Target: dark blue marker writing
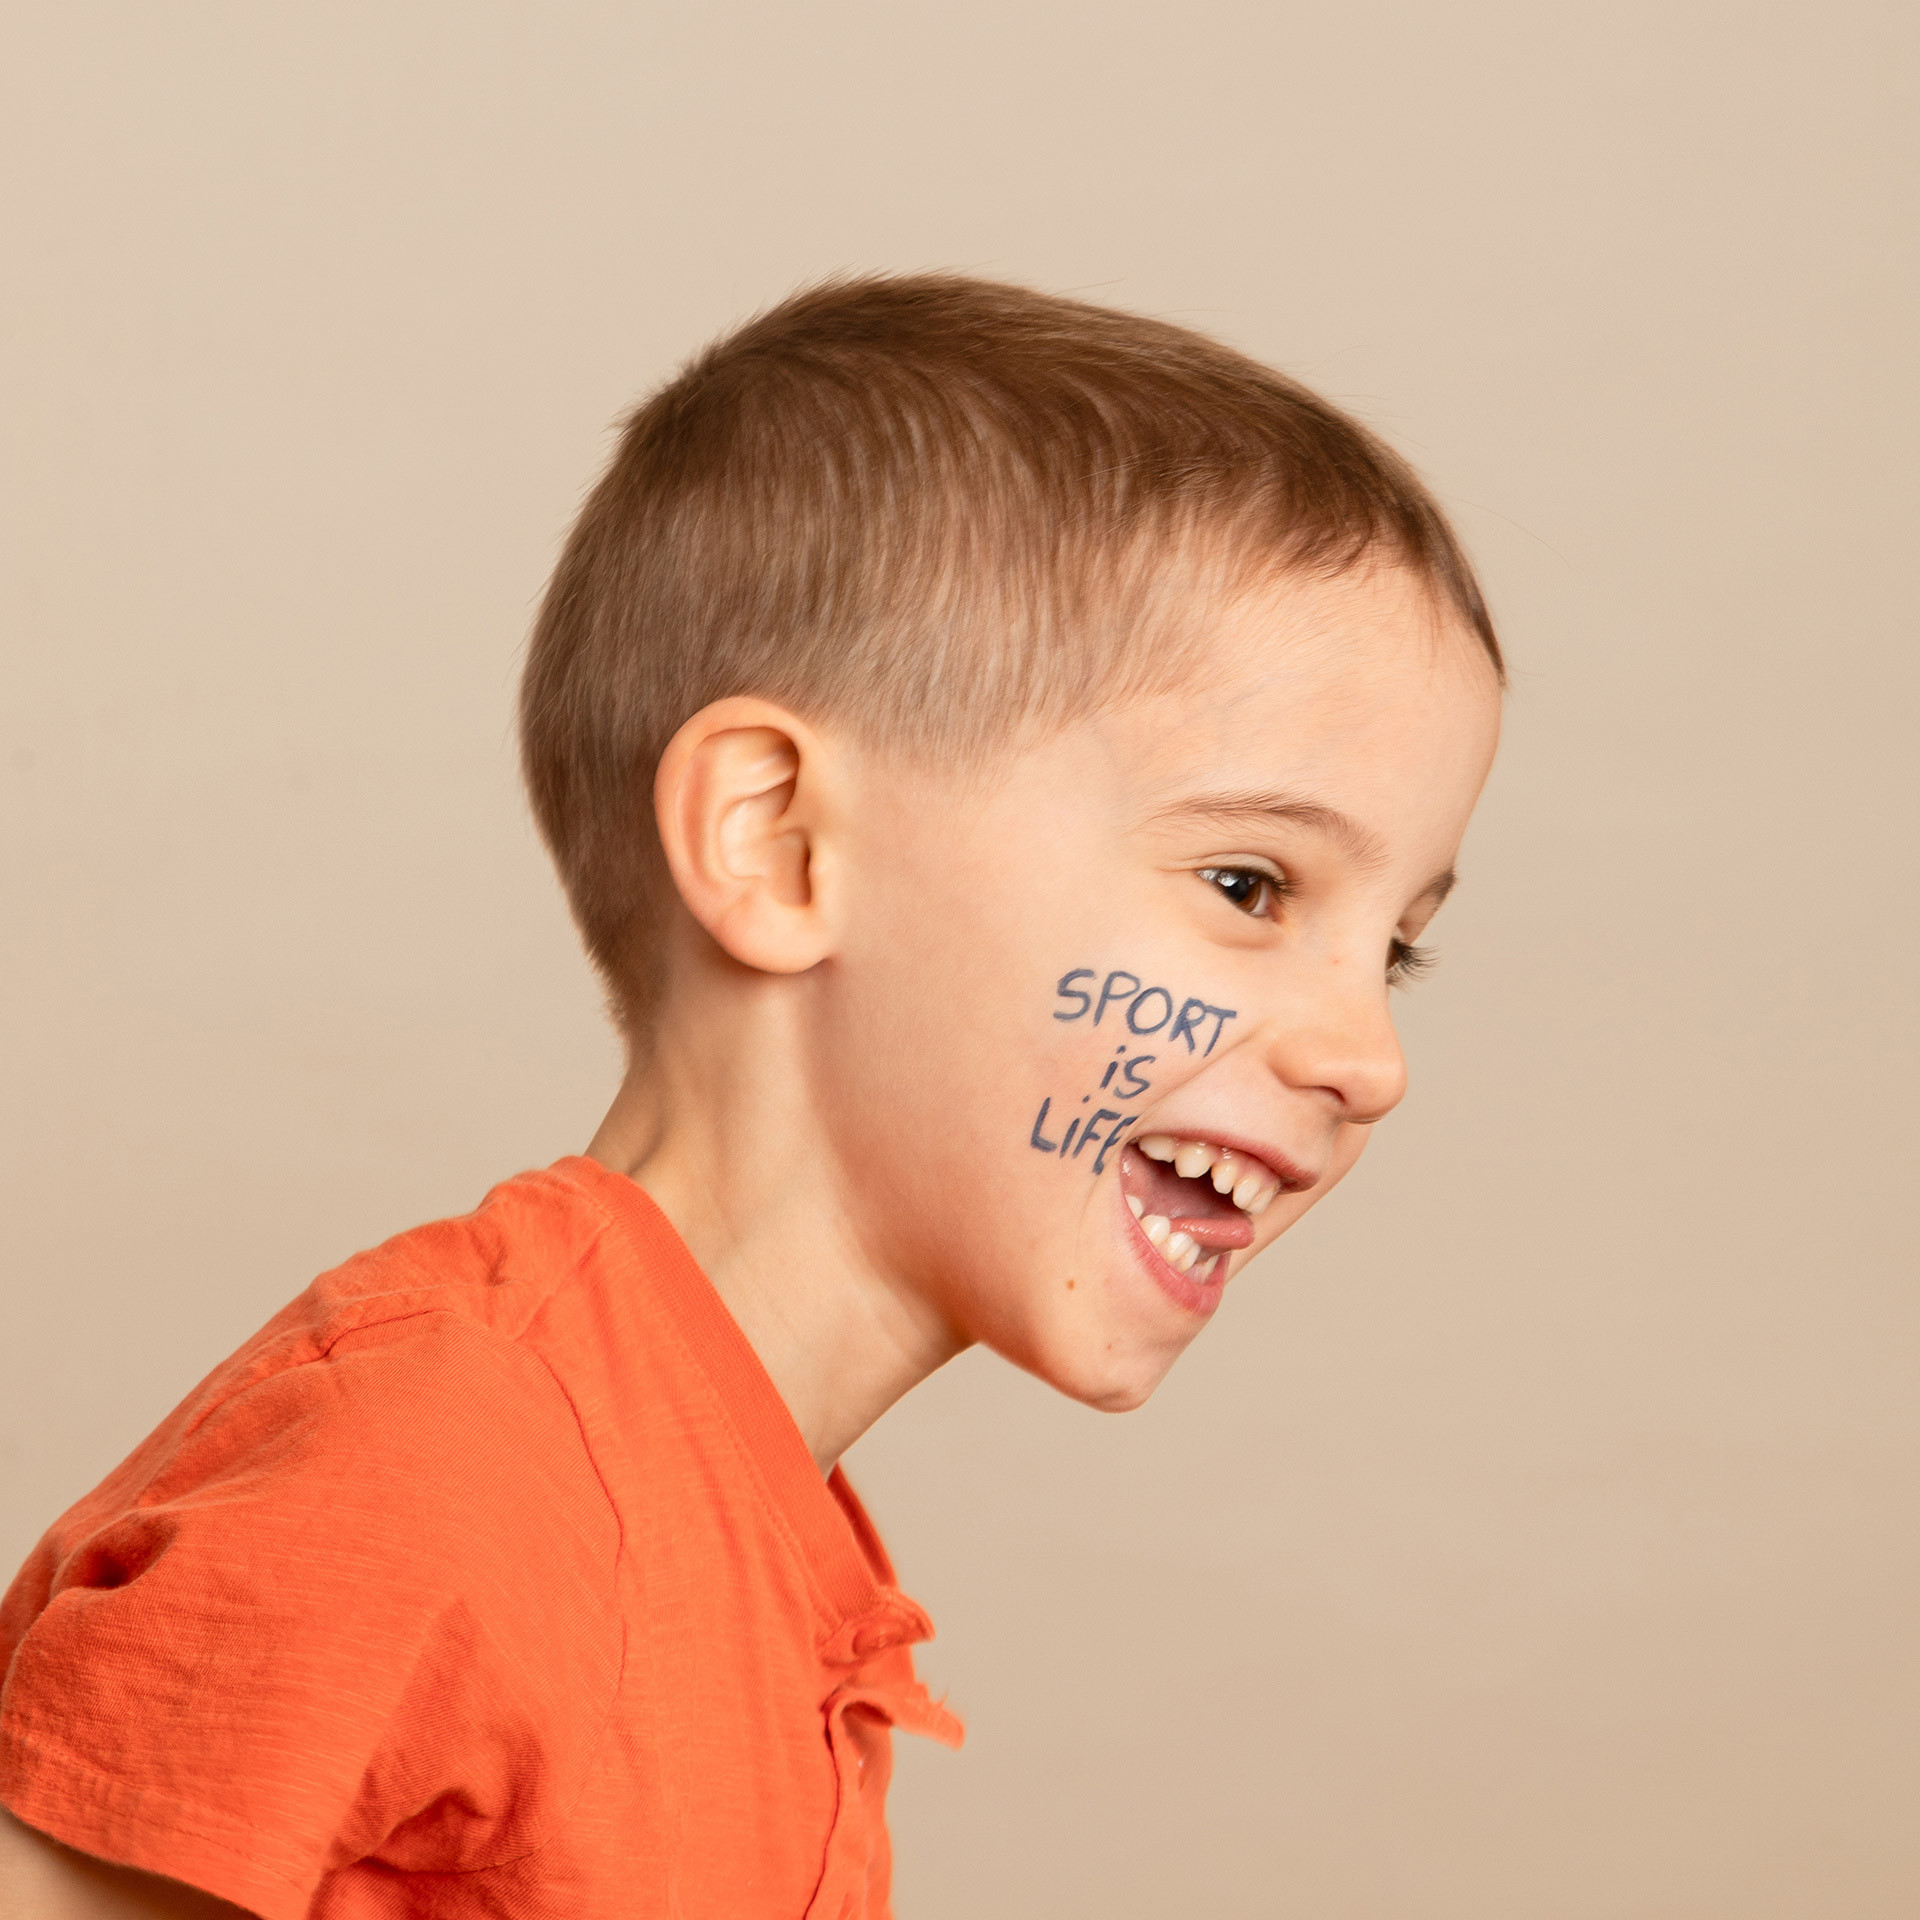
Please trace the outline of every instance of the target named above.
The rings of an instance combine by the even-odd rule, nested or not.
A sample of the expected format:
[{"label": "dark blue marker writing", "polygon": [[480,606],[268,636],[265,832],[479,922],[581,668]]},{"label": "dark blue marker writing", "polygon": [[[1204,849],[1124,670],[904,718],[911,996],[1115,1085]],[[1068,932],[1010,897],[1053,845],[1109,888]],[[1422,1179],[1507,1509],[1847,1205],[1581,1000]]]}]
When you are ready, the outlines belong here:
[{"label": "dark blue marker writing", "polygon": [[[1203,1052],[1212,1053],[1227,1023],[1239,1014],[1192,996],[1180,1002],[1164,987],[1144,986],[1139,976],[1119,968],[1102,975],[1093,967],[1079,967],[1059,977],[1055,993],[1068,1006],[1054,1011],[1054,1019],[1070,1023],[1091,1014],[1091,1024],[1099,1026],[1110,1006],[1119,1009],[1130,1032],[1143,1036],[1164,1032],[1166,1044],[1182,1039],[1190,1054],[1201,1051],[1198,1038],[1206,1021],[1214,1022]],[[1138,1116],[1100,1106],[1090,1116],[1071,1119],[1058,1142],[1045,1135],[1052,1104],[1051,1096],[1043,1100],[1030,1132],[1030,1143],[1036,1150],[1077,1159],[1098,1142],[1091,1171],[1097,1176]],[[1157,1054],[1129,1054],[1123,1041],[1106,1064],[1097,1089],[1123,1100],[1136,1100],[1152,1091],[1147,1070],[1157,1062]],[[1092,1093],[1080,1095],[1080,1105],[1090,1105]],[[1101,980],[1096,994],[1090,983]]]},{"label": "dark blue marker writing", "polygon": [[1066,1158],[1078,1158],[1096,1139],[1105,1123],[1112,1122],[1098,1148],[1092,1170],[1095,1175],[1102,1173],[1108,1157],[1137,1116],[1102,1107],[1094,1111],[1084,1124],[1077,1118],[1069,1124],[1059,1142],[1047,1139],[1044,1129],[1052,1103],[1049,1097],[1043,1100],[1030,1133],[1030,1144],[1038,1150]]},{"label": "dark blue marker writing", "polygon": [[1208,1011],[1206,1003],[1198,998],[1189,998],[1182,1005],[1168,1037],[1168,1043],[1185,1037],[1190,1052],[1194,1050],[1195,1042],[1192,1036],[1196,1024]]},{"label": "dark blue marker writing", "polygon": [[1129,1114],[1115,1117],[1115,1124],[1109,1132],[1098,1153],[1092,1169],[1093,1175],[1098,1176],[1103,1170],[1106,1159],[1120,1137],[1139,1115]]},{"label": "dark blue marker writing", "polygon": [[[1142,984],[1138,978],[1122,970],[1117,970],[1109,973],[1103,986],[1094,1015],[1094,1026],[1098,1025],[1108,1005],[1114,1000],[1129,1000],[1139,992]],[[1129,983],[1125,991],[1116,991],[1116,983],[1123,980]]]},{"label": "dark blue marker writing", "polygon": [[1080,1005],[1071,1012],[1056,1011],[1053,1016],[1056,1020],[1071,1021],[1083,1016],[1091,1003],[1091,996],[1071,983],[1081,979],[1090,979],[1094,977],[1094,970],[1090,968],[1081,968],[1072,971],[1062,977],[1056,987],[1056,994],[1063,999],[1078,999]]},{"label": "dark blue marker writing", "polygon": [[[1167,1030],[1167,1041],[1184,1040],[1190,1054],[1200,1050],[1209,1055],[1218,1043],[1227,1021],[1238,1017],[1237,1010],[1215,1006],[1194,996],[1180,1002],[1176,1013],[1173,994],[1162,986],[1144,986],[1139,977],[1122,968],[1107,972],[1097,995],[1076,983],[1099,978],[1096,968],[1080,967],[1063,975],[1055,987],[1058,998],[1075,1003],[1067,1010],[1055,1010],[1055,1020],[1074,1021],[1092,1012],[1092,1024],[1099,1025],[1110,1005],[1122,1008],[1130,1031],[1143,1036]],[[1199,1047],[1199,1035],[1206,1021],[1214,1022],[1204,1050]],[[1101,1087],[1111,1084],[1114,1069],[1111,1065]]]},{"label": "dark blue marker writing", "polygon": [[[1174,1006],[1172,997],[1164,988],[1154,987],[1143,991],[1134,999],[1127,1012],[1127,1024],[1135,1034],[1145,1035],[1157,1032],[1173,1016]],[[1156,1019],[1143,1023],[1141,1018],[1142,1010],[1157,997],[1165,1006]]]}]

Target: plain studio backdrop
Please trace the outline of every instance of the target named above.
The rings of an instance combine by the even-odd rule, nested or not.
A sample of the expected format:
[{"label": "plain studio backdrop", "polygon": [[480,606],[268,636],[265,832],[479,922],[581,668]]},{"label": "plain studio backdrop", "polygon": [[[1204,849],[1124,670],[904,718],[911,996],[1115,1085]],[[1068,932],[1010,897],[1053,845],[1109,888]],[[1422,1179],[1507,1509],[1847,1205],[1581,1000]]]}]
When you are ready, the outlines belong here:
[{"label": "plain studio backdrop", "polygon": [[1146,1411],[1097,1416],[975,1353],[888,1417],[850,1464],[940,1634],[923,1664],[972,1729],[960,1756],[902,1739],[894,1805],[903,1916],[1295,1916],[1303,1920],[1908,1920],[1920,1907],[1920,1405],[1914,1265],[1915,388],[1913,19],[1909,5],[1188,4],[382,5],[71,5],[14,12],[4,87],[4,1060],[0,1555],[8,1567],[210,1367],[321,1268],[585,1143],[616,1082],[617,1056],[516,784],[510,704],[531,611],[618,414],[707,337],[825,271],[956,265],[1190,322],[1302,376],[1387,433],[1432,479],[1478,556],[1516,668],[1507,745],[1437,936],[1445,964],[1401,1003],[1415,1089],[1350,1184],[1254,1270]]}]

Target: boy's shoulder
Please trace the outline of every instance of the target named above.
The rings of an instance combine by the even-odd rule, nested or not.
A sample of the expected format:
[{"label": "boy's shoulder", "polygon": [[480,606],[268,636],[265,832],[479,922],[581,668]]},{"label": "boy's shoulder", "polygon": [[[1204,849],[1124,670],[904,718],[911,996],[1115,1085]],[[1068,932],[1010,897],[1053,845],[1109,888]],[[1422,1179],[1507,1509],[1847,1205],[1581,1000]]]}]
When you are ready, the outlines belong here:
[{"label": "boy's shoulder", "polygon": [[505,1180],[472,1212],[410,1229],[319,1276],[189,1393],[134,1451],[50,1527],[0,1605],[0,1663],[30,1620],[64,1588],[131,1584],[177,1541],[259,1560],[277,1535],[293,1550],[323,1542],[375,1572],[407,1564],[420,1582],[451,1595],[471,1589],[478,1559],[506,1550],[519,1562],[565,1563],[609,1597],[621,1531],[615,1488],[647,1475],[633,1447],[648,1412],[669,1425],[691,1369],[659,1311],[660,1280],[671,1292],[686,1252],[637,1186],[583,1160]]},{"label": "boy's shoulder", "polygon": [[617,1528],[606,1495],[598,1429],[610,1375],[625,1363],[607,1350],[605,1294],[623,1292],[621,1266],[641,1263],[628,1236],[618,1236],[588,1181],[566,1164],[499,1184],[472,1213],[412,1228],[322,1274],[199,1383],[122,1464],[53,1526],[35,1558],[57,1562],[74,1554],[124,1557],[117,1579],[132,1580],[175,1533],[206,1531],[220,1512],[247,1514],[250,1528],[305,1527],[344,1543],[361,1532],[370,1551],[398,1555],[403,1544],[434,1559],[458,1541],[498,1538],[503,1530],[565,1531],[594,1558],[611,1560]]},{"label": "boy's shoulder", "polygon": [[613,1176],[584,1160],[568,1160],[549,1169],[523,1173],[494,1187],[475,1210],[410,1228],[322,1273],[233,1357],[236,1387],[251,1377],[384,1338],[473,1336],[538,1352],[553,1347],[556,1327],[549,1316],[569,1295],[603,1282],[609,1268],[642,1259],[609,1208]]},{"label": "boy's shoulder", "polygon": [[473,1211],[408,1229],[321,1274],[203,1382],[180,1410],[189,1429],[296,1368],[320,1366],[340,1375],[377,1375],[381,1356],[420,1374],[404,1404],[408,1414],[458,1420],[462,1398],[484,1393],[489,1378],[535,1400],[557,1392],[590,1442],[603,1403],[616,1384],[623,1399],[680,1371],[661,1295],[702,1281],[677,1237],[638,1187],[585,1159],[573,1158],[502,1181]]},{"label": "boy's shoulder", "polygon": [[593,1451],[579,1401],[599,1401],[606,1373],[627,1363],[607,1350],[618,1322],[642,1303],[620,1301],[610,1319],[604,1295],[644,1292],[631,1284],[646,1255],[611,1217],[607,1189],[613,1177],[582,1161],[502,1181],[474,1211],[409,1229],[321,1274],[203,1380],[95,1496],[162,1499],[167,1459],[193,1455],[204,1470],[210,1454],[310,1448],[326,1439],[362,1459],[375,1447],[421,1471],[452,1446],[491,1454],[509,1433],[524,1441],[529,1427],[553,1426]]},{"label": "boy's shoulder", "polygon": [[[591,1335],[568,1326],[569,1295],[594,1291],[610,1258],[600,1212],[565,1171],[507,1181],[473,1214],[407,1232],[320,1277],[199,1386],[121,1467],[53,1524],[0,1603],[0,1668],[8,1677],[0,1747],[0,1789],[21,1817],[84,1848],[196,1880],[262,1912],[277,1912],[342,1836],[384,1834],[430,1776],[524,1814],[488,1828],[489,1847],[545,1833],[572,1792],[618,1685],[625,1631],[618,1587],[621,1527],[595,1447]],[[433,1831],[421,1860],[470,1866],[457,1835]],[[188,1872],[163,1835],[195,1833],[214,1850]],[[290,1726],[309,1730],[300,1754],[281,1754]],[[88,1809],[125,1805],[109,1832]]]}]

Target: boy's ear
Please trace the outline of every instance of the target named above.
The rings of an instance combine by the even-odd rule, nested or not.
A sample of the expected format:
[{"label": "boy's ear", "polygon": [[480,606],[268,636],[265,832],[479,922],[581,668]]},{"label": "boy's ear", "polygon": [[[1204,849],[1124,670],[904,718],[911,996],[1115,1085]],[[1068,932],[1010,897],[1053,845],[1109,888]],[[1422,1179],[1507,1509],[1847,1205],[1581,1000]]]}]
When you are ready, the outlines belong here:
[{"label": "boy's ear", "polygon": [[763,699],[736,697],[711,703],[685,722],[665,749],[655,776],[654,800],[657,829],[676,888],[692,916],[733,959],[763,972],[801,973],[825,957],[831,943],[818,895],[818,858],[830,751],[818,735],[785,709]]}]

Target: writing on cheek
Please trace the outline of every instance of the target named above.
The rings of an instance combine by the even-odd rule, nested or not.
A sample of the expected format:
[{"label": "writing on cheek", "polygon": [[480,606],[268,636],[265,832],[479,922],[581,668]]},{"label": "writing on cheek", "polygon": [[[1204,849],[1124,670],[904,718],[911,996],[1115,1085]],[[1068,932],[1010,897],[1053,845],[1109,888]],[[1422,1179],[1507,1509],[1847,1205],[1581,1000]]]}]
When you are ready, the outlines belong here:
[{"label": "writing on cheek", "polygon": [[[1096,992],[1079,984],[1101,978],[1095,968],[1077,968],[1062,976],[1056,987],[1056,997],[1067,1004],[1053,1011],[1054,1020],[1071,1023],[1091,1015],[1094,1028],[1102,1025],[1110,1010],[1115,1010],[1115,1025],[1123,1021],[1128,1031],[1139,1036],[1155,1035],[1167,1028],[1165,1045],[1183,1040],[1188,1053],[1212,1053],[1227,1022],[1238,1017],[1236,1010],[1214,1006],[1197,996],[1177,1000],[1167,987],[1146,984],[1127,969],[1108,971]],[[1204,1048],[1199,1046],[1199,1036],[1209,1019],[1213,1023]]]},{"label": "writing on cheek", "polygon": [[[1143,1038],[1162,1035],[1155,1044],[1169,1048],[1182,1041],[1188,1054],[1210,1054],[1236,1012],[1191,996],[1179,999],[1166,987],[1150,984],[1125,968],[1101,973],[1089,967],[1070,970],[1056,984],[1053,1019],[1064,1022],[1087,1020],[1094,1029],[1108,1023],[1108,1031]],[[1054,1096],[1044,1097],[1030,1131],[1030,1145],[1037,1150],[1077,1161],[1097,1142],[1089,1168],[1097,1176],[1138,1115],[1124,1110],[1151,1090],[1148,1071],[1159,1055],[1136,1050],[1123,1038],[1106,1063],[1097,1087],[1080,1096],[1077,1106],[1066,1097],[1061,1115],[1054,1115]],[[1095,1104],[1097,1095],[1115,1100],[1118,1105]]]}]

